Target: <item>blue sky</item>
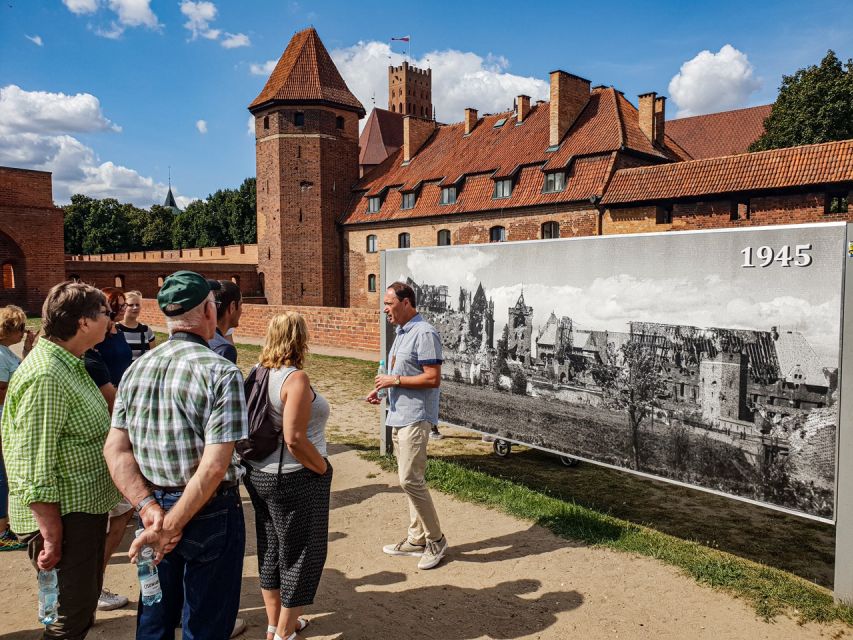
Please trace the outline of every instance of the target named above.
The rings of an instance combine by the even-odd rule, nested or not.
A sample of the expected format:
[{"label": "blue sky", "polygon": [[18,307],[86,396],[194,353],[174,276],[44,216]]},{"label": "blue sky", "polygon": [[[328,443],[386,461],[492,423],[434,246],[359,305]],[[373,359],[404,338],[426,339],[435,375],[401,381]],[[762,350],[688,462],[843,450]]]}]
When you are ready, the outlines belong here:
[{"label": "blue sky", "polygon": [[620,89],[636,104],[636,94],[654,90],[668,96],[668,118],[772,102],[783,74],[819,61],[830,47],[843,59],[853,56],[853,6],[845,2],[627,2],[491,2],[483,5],[441,1],[414,3],[364,2],[129,0],[4,0],[0,6],[0,164],[54,171],[54,199],[61,205],[76,191],[95,197],[111,196],[143,206],[163,200],[170,164],[172,184],[181,205],[223,187],[234,187],[255,172],[254,140],[248,131],[248,107],[294,32],[313,24],[351,87],[369,111],[373,103],[387,107],[386,65],[399,62],[406,45],[388,42],[391,36],[411,35],[411,59],[433,67],[434,101],[439,121],[458,122],[466,105],[488,112],[509,108],[518,92],[544,98],[549,71],[559,68]]}]

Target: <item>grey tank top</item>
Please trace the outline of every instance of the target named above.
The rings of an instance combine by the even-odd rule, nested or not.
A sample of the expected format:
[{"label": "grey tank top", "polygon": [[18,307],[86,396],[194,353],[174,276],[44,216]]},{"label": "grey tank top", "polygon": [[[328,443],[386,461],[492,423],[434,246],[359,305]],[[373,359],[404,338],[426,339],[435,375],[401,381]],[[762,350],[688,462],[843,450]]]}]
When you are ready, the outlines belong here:
[{"label": "grey tank top", "polygon": [[[314,392],[314,398],[311,407],[311,413],[307,427],[307,436],[309,440],[324,458],[327,454],[327,449],[325,435],[325,428],[330,412],[329,404],[323,396]],[[304,468],[292,455],[282,441],[274,452],[263,459],[256,461],[246,460],[246,462],[256,470],[277,475],[283,447],[282,473],[289,473],[298,471]],[[268,387],[269,401],[268,410],[270,418],[278,424],[282,424],[283,406],[281,400],[281,389],[289,375],[298,369],[293,366],[270,370]]]}]

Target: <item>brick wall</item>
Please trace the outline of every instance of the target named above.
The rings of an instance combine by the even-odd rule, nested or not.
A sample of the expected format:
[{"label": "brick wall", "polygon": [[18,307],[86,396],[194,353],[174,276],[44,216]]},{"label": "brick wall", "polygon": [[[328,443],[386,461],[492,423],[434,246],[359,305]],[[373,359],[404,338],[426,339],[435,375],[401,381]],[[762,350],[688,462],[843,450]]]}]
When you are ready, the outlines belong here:
[{"label": "brick wall", "polygon": [[[380,314],[378,309],[373,310],[353,308],[334,308],[328,307],[244,304],[240,325],[236,332],[238,336],[264,337],[268,323],[275,314],[288,310],[299,312],[305,319],[310,333],[310,345],[343,348],[378,353],[380,342],[379,326]],[[160,311],[154,299],[145,299],[140,319],[146,323],[160,326],[165,325],[165,318]]]},{"label": "brick wall", "polygon": [[5,289],[0,279],[0,305],[17,304],[33,314],[39,312],[45,296],[51,287],[64,279],[64,212],[53,205],[51,177],[50,173],[0,167],[0,270],[5,262],[14,270],[15,289]]},{"label": "brick wall", "polygon": [[211,262],[245,264],[257,265],[258,253],[256,244],[244,244],[213,247],[193,248],[166,250],[153,250],[121,253],[69,256],[69,260],[89,262]]},{"label": "brick wall", "polygon": [[[489,242],[491,227],[498,225],[505,227],[508,241],[537,239],[541,237],[541,227],[544,222],[555,221],[560,224],[560,237],[565,238],[598,234],[598,211],[588,205],[574,207],[563,205],[551,205],[489,214],[465,214],[442,220],[410,221],[393,225],[375,225],[345,228],[345,273],[347,277],[347,298],[349,306],[373,309],[379,309],[381,291],[368,292],[368,274],[376,275],[378,290],[381,286],[379,279],[379,250],[398,248],[398,235],[403,232],[410,233],[410,247],[425,247],[436,246],[438,230],[450,229],[452,245]],[[367,253],[367,235],[377,235],[377,253]]]},{"label": "brick wall", "polygon": [[152,263],[144,262],[89,262],[67,260],[65,264],[65,277],[80,280],[100,288],[117,285],[116,277],[121,277],[121,287],[126,290],[138,290],[146,297],[155,298],[161,284],[160,279],[176,271],[184,269],[194,270],[211,279],[236,281],[245,297],[259,297],[260,285],[256,266],[243,264],[201,263],[190,264],[175,262]]}]

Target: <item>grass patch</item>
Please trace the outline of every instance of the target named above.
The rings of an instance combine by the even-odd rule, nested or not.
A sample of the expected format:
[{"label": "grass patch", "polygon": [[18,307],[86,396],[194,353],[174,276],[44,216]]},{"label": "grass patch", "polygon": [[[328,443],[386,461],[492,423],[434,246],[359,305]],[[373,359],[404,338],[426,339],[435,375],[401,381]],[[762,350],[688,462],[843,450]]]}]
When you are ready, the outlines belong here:
[{"label": "grass patch", "polygon": [[[829,591],[789,573],[735,556],[726,552],[666,534],[527,487],[517,482],[472,469],[455,462],[433,457],[428,462],[427,481],[433,488],[463,500],[497,509],[520,519],[534,522],[563,538],[615,550],[651,557],[682,570],[698,582],[748,601],[759,615],[768,620],[780,614],[789,613],[802,622],[839,622],[853,626],[853,608],[835,603]],[[362,457],[376,463],[386,471],[396,471],[396,458],[379,454],[375,440],[335,434],[335,441],[357,449]]]}]

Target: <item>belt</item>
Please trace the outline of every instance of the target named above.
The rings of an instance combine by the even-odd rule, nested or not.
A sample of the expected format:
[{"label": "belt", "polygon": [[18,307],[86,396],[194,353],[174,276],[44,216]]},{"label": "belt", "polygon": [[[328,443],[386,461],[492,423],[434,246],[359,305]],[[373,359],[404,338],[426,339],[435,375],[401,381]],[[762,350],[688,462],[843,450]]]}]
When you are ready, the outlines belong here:
[{"label": "belt", "polygon": [[[214,496],[222,495],[229,490],[239,486],[239,481],[223,481],[218,486],[213,495]],[[182,493],[186,490],[186,486],[174,487],[169,487],[153,485],[152,489],[156,491],[161,491],[165,493]]]}]

